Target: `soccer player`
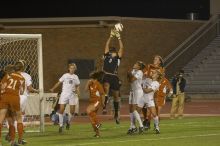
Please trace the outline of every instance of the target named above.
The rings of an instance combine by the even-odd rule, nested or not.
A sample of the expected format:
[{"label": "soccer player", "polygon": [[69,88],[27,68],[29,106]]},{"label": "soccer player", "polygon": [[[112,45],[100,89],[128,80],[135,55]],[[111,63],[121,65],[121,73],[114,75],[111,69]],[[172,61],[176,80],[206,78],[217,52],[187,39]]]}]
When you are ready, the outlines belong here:
[{"label": "soccer player", "polygon": [[144,94],[143,98],[140,99],[143,100],[139,102],[138,106],[138,110],[141,111],[145,104],[147,108],[153,116],[155,126],[156,134],[158,134],[160,133],[159,126],[159,119],[157,115],[154,100],[154,93],[158,90],[160,85],[159,83],[162,77],[162,74],[157,70],[156,70],[152,72],[152,80],[148,78],[146,78],[144,79],[142,85],[143,83],[143,88]]},{"label": "soccer player", "polygon": [[156,92],[154,98],[155,96],[155,102],[157,114],[160,120],[160,115],[162,107],[165,105],[166,100],[166,96],[170,97],[173,93],[172,85],[171,84],[168,79],[167,80],[164,76],[164,74],[160,82],[159,90]]},{"label": "soccer player", "polygon": [[87,108],[87,114],[88,114],[93,128],[95,132],[94,138],[95,137],[100,137],[99,129],[101,125],[96,116],[97,116],[97,114],[98,110],[101,105],[104,106],[104,103],[105,95],[103,87],[100,82],[102,81],[103,76],[103,72],[99,72],[94,72],[90,74],[90,80],[87,82],[86,89],[90,93],[89,104]]},{"label": "soccer player", "polygon": [[[152,80],[152,74],[155,70],[159,70],[162,74],[165,73],[165,68],[162,66],[164,66],[164,62],[161,56],[157,55],[155,55],[153,59],[153,64],[151,64],[147,65],[147,66],[144,71],[144,78],[149,78],[147,79]],[[144,107],[142,110],[144,118],[144,119],[143,123],[146,129],[150,128],[151,113],[148,110],[147,112],[147,108]]]},{"label": "soccer player", "polygon": [[127,133],[128,134],[132,134],[137,131],[135,124],[135,119],[138,121],[139,125],[139,132],[140,134],[143,133],[143,126],[140,115],[139,114],[137,110],[137,106],[143,97],[142,81],[143,75],[142,68],[143,70],[145,66],[143,62],[139,61],[137,61],[134,65],[132,71],[130,72],[128,72],[128,79],[130,83],[131,89],[129,99],[129,104],[130,118],[131,122],[130,127]]},{"label": "soccer player", "polygon": [[29,95],[30,92],[35,93],[39,93],[39,90],[38,90],[34,88],[33,89],[32,83],[32,79],[30,75],[28,73],[24,72],[26,63],[24,60],[19,60],[15,65],[19,67],[19,70],[21,74],[25,79],[25,85],[24,94],[19,96],[21,97],[20,98],[21,108],[24,115],[27,103],[27,99]]},{"label": "soccer player", "polygon": [[[108,98],[109,91],[110,91],[111,89],[114,100],[114,105],[115,113],[114,117],[116,121],[116,124],[119,124],[119,120],[118,111],[120,98],[119,97],[119,87],[120,89],[118,74],[118,68],[120,64],[121,59],[123,54],[124,48],[119,32],[115,32],[114,30],[111,30],[111,34],[106,43],[104,53],[104,59],[103,70],[105,73],[103,81],[104,89],[106,95],[105,98],[105,105],[103,108],[103,112],[105,115],[106,111],[106,105]],[[117,51],[118,50],[114,47],[110,47],[110,43],[112,39],[115,35],[118,39],[119,45],[119,50]]]},{"label": "soccer player", "polygon": [[[23,121],[25,113],[25,111],[27,103],[27,99],[29,95],[29,92],[38,93],[39,91],[37,89],[33,88],[32,83],[32,79],[30,75],[28,73],[24,72],[25,68],[25,62],[24,60],[20,60],[14,64],[16,65],[14,66],[17,66],[17,68],[21,75],[24,77],[25,81],[25,86],[23,95],[20,95],[20,103],[21,111],[23,115],[22,117],[22,121]],[[13,118],[7,117],[7,119],[9,126],[9,133],[13,133],[14,131],[14,127],[15,129],[14,125],[16,125],[16,122],[18,121],[14,121]],[[22,144],[24,144],[27,142],[23,140],[22,139]],[[11,131],[12,129],[13,131]]]},{"label": "soccer player", "polygon": [[62,92],[59,101],[59,107],[60,105],[59,112],[59,133],[62,133],[63,129],[63,116],[66,104],[69,104],[70,106],[70,113],[67,125],[66,126],[67,131],[70,127],[70,124],[71,120],[74,115],[75,111],[75,106],[77,103],[77,99],[80,94],[80,92],[79,88],[80,82],[78,76],[75,74],[74,74],[77,68],[76,64],[72,63],[70,64],[69,65],[69,69],[68,67],[69,72],[64,74],[59,80],[50,90],[52,93],[61,83],[62,85]]},{"label": "soccer player", "polygon": [[[1,92],[0,111],[0,133],[2,128],[2,123],[5,118],[7,112],[10,111],[14,114],[15,112],[16,114],[14,115],[17,121],[18,137],[18,144],[22,144],[23,136],[23,132],[22,113],[20,107],[20,94],[23,94],[25,85],[25,80],[21,74],[19,70],[19,66],[15,66],[14,68],[13,67],[9,68],[10,69],[6,72],[12,72],[12,73],[9,73],[4,76],[1,82]],[[17,145],[15,142],[15,135],[12,137],[11,138],[11,144],[12,146],[16,146]],[[14,72],[13,73],[13,69],[16,71]],[[1,133],[0,136],[1,138]],[[15,129],[14,132],[15,133]],[[0,144],[1,146],[1,142]]]}]

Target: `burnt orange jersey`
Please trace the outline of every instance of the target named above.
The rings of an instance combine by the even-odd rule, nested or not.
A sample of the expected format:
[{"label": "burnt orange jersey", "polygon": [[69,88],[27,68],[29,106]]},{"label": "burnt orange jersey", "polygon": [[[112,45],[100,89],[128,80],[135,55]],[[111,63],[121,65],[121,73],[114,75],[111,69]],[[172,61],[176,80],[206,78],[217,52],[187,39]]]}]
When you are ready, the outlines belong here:
[{"label": "burnt orange jersey", "polygon": [[1,82],[1,92],[2,96],[8,95],[13,96],[17,96],[19,97],[21,89],[24,88],[25,79],[23,77],[20,73],[11,73],[13,74],[8,75],[10,74],[5,75]]},{"label": "burnt orange jersey", "polygon": [[161,80],[159,90],[155,93],[155,97],[156,105],[159,106],[163,106],[165,103],[165,98],[169,90],[170,92],[172,89],[172,87],[169,81],[169,79],[168,81],[165,77]]},{"label": "burnt orange jersey", "polygon": [[92,82],[89,87],[90,95],[90,103],[94,103],[98,101],[99,101],[103,100],[101,99],[101,95],[105,94],[104,93],[104,90],[101,84],[97,81],[90,81]]},{"label": "burnt orange jersey", "polygon": [[147,65],[147,67],[142,71],[146,74],[144,75],[147,75],[148,78],[151,78],[152,74],[154,70],[158,70],[163,74],[165,72],[165,68],[163,67],[156,67],[155,65],[151,64]]}]

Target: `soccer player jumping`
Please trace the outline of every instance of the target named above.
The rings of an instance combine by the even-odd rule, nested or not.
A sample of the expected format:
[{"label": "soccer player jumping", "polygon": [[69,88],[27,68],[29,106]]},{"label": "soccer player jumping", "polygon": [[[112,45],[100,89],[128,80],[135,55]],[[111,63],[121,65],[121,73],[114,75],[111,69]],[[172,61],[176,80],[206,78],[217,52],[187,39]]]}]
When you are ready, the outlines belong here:
[{"label": "soccer player jumping", "polygon": [[[114,100],[114,107],[115,113],[114,117],[116,121],[116,124],[119,124],[119,116],[118,114],[120,97],[119,99],[119,87],[120,89],[118,74],[118,68],[120,64],[121,59],[123,54],[124,48],[119,32],[112,30],[110,36],[107,41],[106,44],[104,52],[104,61],[103,70],[105,73],[103,81],[104,89],[106,95],[105,96],[105,105],[103,108],[103,113],[107,112],[106,111],[106,106],[108,98],[109,92],[111,89]],[[115,37],[118,39],[119,45],[119,50],[117,51],[118,50],[114,47],[110,47],[110,43],[113,37]]]}]

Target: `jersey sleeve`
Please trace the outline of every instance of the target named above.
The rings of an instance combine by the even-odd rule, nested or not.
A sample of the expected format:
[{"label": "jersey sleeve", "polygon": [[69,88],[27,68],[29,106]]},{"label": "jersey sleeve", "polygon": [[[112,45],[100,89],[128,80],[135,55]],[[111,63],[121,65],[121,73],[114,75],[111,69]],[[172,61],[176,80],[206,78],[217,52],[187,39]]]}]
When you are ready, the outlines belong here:
[{"label": "jersey sleeve", "polygon": [[155,81],[156,82],[152,82],[151,87],[151,88],[153,91],[157,91],[159,88],[159,83]]},{"label": "jersey sleeve", "polygon": [[30,75],[28,75],[26,79],[26,82],[27,86],[33,85],[32,84],[32,79]]},{"label": "jersey sleeve", "polygon": [[65,77],[65,73],[59,80],[59,82],[62,82],[60,83],[64,82]]},{"label": "jersey sleeve", "polygon": [[76,85],[79,85],[80,83],[79,77],[77,75],[76,77]]},{"label": "jersey sleeve", "polygon": [[142,79],[143,75],[142,71],[138,71],[132,75],[137,79]]}]

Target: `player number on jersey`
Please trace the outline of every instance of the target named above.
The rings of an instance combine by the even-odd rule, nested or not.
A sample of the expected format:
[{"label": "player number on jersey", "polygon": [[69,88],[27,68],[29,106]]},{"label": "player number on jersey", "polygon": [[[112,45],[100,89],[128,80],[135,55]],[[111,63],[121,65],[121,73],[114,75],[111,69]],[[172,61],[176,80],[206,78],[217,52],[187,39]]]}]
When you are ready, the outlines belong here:
[{"label": "player number on jersey", "polygon": [[17,80],[9,79],[9,83],[10,82],[8,86],[7,87],[7,88],[15,90],[16,84],[17,84]]}]

